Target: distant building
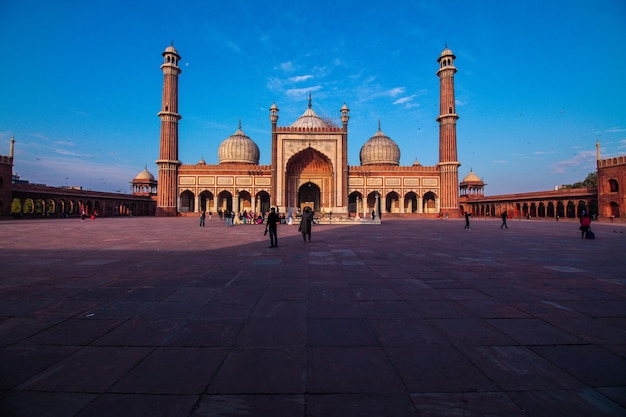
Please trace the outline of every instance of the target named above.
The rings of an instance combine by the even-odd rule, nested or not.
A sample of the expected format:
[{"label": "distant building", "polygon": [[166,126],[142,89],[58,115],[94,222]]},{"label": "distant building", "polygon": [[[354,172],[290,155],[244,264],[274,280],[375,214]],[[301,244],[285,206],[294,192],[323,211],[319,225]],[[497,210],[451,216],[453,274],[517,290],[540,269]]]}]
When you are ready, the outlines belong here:
[{"label": "distant building", "polygon": [[461,211],[468,212],[478,216],[500,216],[505,210],[510,217],[519,218],[579,218],[584,210],[595,218],[626,219],[626,192],[624,188],[626,181],[626,157],[622,156],[604,159],[600,159],[600,145],[597,141],[597,166],[598,186],[590,188],[573,188],[557,187],[553,190],[546,191],[489,196],[484,195],[484,182],[471,171],[460,183],[460,203]]}]

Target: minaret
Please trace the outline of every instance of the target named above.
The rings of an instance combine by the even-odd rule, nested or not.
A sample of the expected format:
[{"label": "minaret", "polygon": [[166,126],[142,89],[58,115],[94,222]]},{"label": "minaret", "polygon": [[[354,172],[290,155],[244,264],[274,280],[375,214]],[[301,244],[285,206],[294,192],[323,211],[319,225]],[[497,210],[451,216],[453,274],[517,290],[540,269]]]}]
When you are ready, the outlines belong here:
[{"label": "minaret", "polygon": [[343,175],[342,179],[341,198],[339,202],[343,208],[348,206],[348,186],[349,182],[348,161],[348,122],[350,117],[349,114],[350,111],[345,103],[344,103],[340,110],[341,116],[343,134],[342,135],[342,171]]},{"label": "minaret", "polygon": [[9,156],[11,160],[12,162],[14,158],[14,147],[15,142],[14,135],[12,134],[10,142],[10,152]]},{"label": "minaret", "polygon": [[271,180],[271,186],[270,205],[275,206],[278,200],[277,199],[277,151],[278,147],[277,140],[277,131],[276,133],[277,122],[279,118],[279,110],[275,103],[270,107],[271,134]]},{"label": "minaret", "polygon": [[439,123],[439,166],[441,174],[440,212],[448,214],[455,217],[459,216],[458,185],[458,168],[461,164],[457,160],[456,122],[459,117],[456,113],[455,108],[454,75],[457,71],[454,65],[455,55],[446,46],[437,61],[440,65],[437,75],[440,79],[440,114],[436,119]]},{"label": "minaret", "polygon": [[161,66],[164,76],[161,112],[157,113],[161,120],[160,141],[160,152],[159,159],[155,162],[158,166],[158,192],[156,216],[176,216],[178,195],[177,180],[177,170],[180,163],[178,159],[178,121],[182,118],[178,113],[178,77],[181,71],[178,65],[180,57],[173,45],[167,47],[163,53],[164,60]]}]

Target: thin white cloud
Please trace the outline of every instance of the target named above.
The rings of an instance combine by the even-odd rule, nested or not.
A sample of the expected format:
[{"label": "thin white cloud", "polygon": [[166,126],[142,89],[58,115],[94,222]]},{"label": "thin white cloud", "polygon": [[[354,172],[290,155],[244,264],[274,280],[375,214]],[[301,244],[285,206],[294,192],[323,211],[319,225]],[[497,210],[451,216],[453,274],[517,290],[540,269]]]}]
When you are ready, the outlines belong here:
[{"label": "thin white cloud", "polygon": [[50,138],[42,134],[38,133],[33,133],[30,135],[36,138],[39,139],[46,141],[49,141],[50,139]]},{"label": "thin white cloud", "polygon": [[405,104],[411,102],[416,96],[417,95],[413,95],[409,96],[400,98],[393,102],[394,105],[399,104]]},{"label": "thin white cloud", "polygon": [[55,153],[62,155],[70,156],[81,157],[82,155],[78,152],[61,149],[55,149]]},{"label": "thin white cloud", "polygon": [[320,90],[321,86],[317,85],[319,86],[314,86],[310,87],[302,88],[287,89],[285,92],[287,96],[294,98],[299,98],[307,95],[311,92]]},{"label": "thin white cloud", "polygon": [[626,128],[614,127],[609,129],[608,129],[603,132],[607,133],[619,133],[626,132]]},{"label": "thin white cloud", "polygon": [[290,77],[288,80],[288,81],[296,83],[305,81],[309,79],[313,78],[313,75],[303,75],[299,76]]},{"label": "thin white cloud", "polygon": [[563,174],[572,168],[593,165],[596,159],[596,155],[595,151],[582,151],[577,154],[572,158],[568,160],[556,162],[551,168],[551,172],[557,174]]},{"label": "thin white cloud", "polygon": [[295,69],[293,64],[291,61],[287,61],[287,62],[280,63],[278,67],[282,70],[286,72],[291,72]]},{"label": "thin white cloud", "polygon": [[405,87],[396,87],[383,93],[383,95],[387,95],[393,97],[395,97],[405,92]]}]

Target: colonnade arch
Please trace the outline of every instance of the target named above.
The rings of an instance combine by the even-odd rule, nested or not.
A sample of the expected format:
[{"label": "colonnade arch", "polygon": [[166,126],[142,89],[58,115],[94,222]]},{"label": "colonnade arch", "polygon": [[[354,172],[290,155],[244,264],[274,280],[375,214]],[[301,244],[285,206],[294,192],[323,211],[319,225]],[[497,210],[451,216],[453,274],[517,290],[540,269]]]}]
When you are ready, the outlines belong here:
[{"label": "colonnade arch", "polygon": [[192,189],[185,189],[180,192],[178,202],[178,208],[181,213],[189,213],[205,211],[217,212],[217,210],[243,212],[243,211],[262,212],[268,212],[270,208],[270,196],[268,192],[264,190],[260,190],[253,196],[250,190],[246,189],[236,189],[234,193],[229,190],[222,190],[215,193],[209,190],[204,190],[196,194]]},{"label": "colonnade arch", "polygon": [[586,199],[583,198],[579,199],[540,200],[518,201],[502,201],[490,203],[486,203],[473,202],[469,204],[471,208],[471,213],[476,216],[486,216],[499,217],[505,210],[510,218],[568,218],[572,219],[581,217],[584,210],[592,216],[598,215],[598,201],[595,199]]},{"label": "colonnade arch", "polygon": [[89,216],[93,215],[109,217],[118,216],[143,215],[154,215],[156,204],[152,199],[134,196],[107,196],[97,195],[89,196],[90,192],[82,192],[82,196],[63,195],[58,189],[49,187],[55,195],[47,194],[45,189],[38,192],[14,190],[11,205],[11,214],[15,217],[29,216],[54,217],[68,217],[79,216],[83,210]]}]

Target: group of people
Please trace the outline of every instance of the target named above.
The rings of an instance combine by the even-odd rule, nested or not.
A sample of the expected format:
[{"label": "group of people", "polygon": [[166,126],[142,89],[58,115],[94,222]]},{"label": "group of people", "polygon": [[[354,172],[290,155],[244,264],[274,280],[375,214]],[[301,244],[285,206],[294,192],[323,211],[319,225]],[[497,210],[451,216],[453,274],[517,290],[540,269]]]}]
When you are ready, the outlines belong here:
[{"label": "group of people", "polygon": [[[594,239],[595,237],[590,227],[591,223],[591,216],[584,209],[579,220],[580,224],[579,230],[581,231],[581,238],[585,238]],[[508,213],[505,209],[501,214],[502,222],[500,228],[504,228],[508,229],[507,221],[508,217]],[[470,221],[471,213],[467,211],[464,216],[465,218],[465,229],[470,231]],[[558,215],[556,218],[558,222]]]},{"label": "group of people", "polygon": [[[273,206],[267,218],[265,231],[265,235],[269,234],[270,242],[270,248],[274,248],[278,246],[277,225],[283,222]],[[309,244],[311,241],[311,232],[314,216],[313,210],[306,206],[302,213],[299,228],[305,243],[307,242],[307,237]]]}]

